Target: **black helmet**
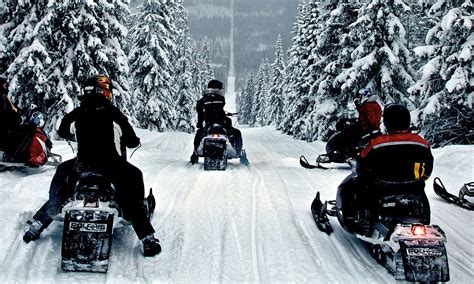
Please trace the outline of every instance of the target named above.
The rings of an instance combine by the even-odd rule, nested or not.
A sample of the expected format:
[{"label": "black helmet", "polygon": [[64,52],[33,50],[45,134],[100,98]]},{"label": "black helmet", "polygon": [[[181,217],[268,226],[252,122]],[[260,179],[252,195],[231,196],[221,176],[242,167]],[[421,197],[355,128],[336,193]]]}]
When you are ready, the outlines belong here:
[{"label": "black helmet", "polygon": [[410,128],[411,118],[410,113],[406,107],[400,104],[394,104],[396,103],[386,106],[383,112],[383,123],[388,133],[389,132],[407,130]]},{"label": "black helmet", "polygon": [[113,97],[112,92],[112,82],[110,78],[105,75],[101,74],[97,74],[97,75],[92,76],[87,79],[86,80],[84,84],[84,94],[87,95],[98,95],[103,96],[109,100],[110,101],[112,101]]},{"label": "black helmet", "polygon": [[224,89],[223,84],[221,81],[217,80],[213,80],[209,81],[207,88],[208,87],[210,89],[220,89],[218,90]]},{"label": "black helmet", "polygon": [[8,92],[8,82],[6,78],[2,76],[0,76],[0,95],[6,95]]}]

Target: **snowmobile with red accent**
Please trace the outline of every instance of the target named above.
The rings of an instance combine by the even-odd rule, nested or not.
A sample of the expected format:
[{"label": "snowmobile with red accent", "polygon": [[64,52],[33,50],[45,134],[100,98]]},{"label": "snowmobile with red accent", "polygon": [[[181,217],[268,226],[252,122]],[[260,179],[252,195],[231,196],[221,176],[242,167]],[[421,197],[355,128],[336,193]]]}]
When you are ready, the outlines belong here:
[{"label": "snowmobile with red accent", "polygon": [[370,253],[377,262],[382,265],[398,280],[405,280],[413,282],[445,282],[450,280],[448,261],[445,245],[447,241],[445,233],[439,226],[429,224],[430,209],[426,195],[419,194],[421,184],[388,184],[380,183],[375,185],[377,195],[368,200],[364,190],[357,191],[348,199],[339,189],[336,200],[321,202],[319,191],[311,205],[311,212],[319,230],[330,235],[333,229],[328,217],[337,217],[340,224],[347,232],[367,243]]},{"label": "snowmobile with red accent", "polygon": [[57,166],[62,162],[62,157],[59,155],[51,152],[52,147],[53,145],[45,133],[41,128],[44,124],[43,114],[39,112],[34,112],[30,118],[30,122],[20,125],[16,131],[11,133],[11,137],[8,137],[6,145],[4,149],[0,149],[0,170],[31,168],[40,167],[44,165]]}]

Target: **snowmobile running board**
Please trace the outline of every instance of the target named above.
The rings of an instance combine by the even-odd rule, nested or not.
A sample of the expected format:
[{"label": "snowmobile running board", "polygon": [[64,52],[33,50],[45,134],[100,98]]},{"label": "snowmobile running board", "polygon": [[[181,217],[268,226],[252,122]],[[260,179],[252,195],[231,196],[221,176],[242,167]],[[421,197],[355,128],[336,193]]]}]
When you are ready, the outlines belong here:
[{"label": "snowmobile running board", "polygon": [[[445,187],[441,181],[439,177],[436,177],[433,182],[433,187],[436,194],[443,199],[449,202],[471,211],[473,211],[474,209],[474,203],[472,203],[465,199],[463,199],[448,192]],[[466,185],[463,186],[466,187]]]}]

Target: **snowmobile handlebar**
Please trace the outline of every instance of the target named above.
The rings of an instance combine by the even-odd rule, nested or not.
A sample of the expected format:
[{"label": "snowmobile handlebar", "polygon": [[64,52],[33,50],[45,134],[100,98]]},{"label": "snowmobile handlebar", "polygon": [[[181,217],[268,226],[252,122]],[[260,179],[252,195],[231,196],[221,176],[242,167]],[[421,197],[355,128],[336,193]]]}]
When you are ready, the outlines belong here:
[{"label": "snowmobile handlebar", "polygon": [[237,113],[226,112],[226,116],[236,116],[240,113],[236,112]]}]

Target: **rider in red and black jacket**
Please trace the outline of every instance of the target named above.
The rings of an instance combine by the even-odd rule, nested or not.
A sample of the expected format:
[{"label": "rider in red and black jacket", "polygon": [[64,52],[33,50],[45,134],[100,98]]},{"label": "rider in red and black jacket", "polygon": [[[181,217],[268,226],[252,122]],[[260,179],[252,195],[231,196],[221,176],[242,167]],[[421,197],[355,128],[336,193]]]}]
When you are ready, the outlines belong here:
[{"label": "rider in red and black jacket", "polygon": [[361,212],[372,211],[376,208],[377,200],[385,195],[410,194],[419,196],[421,202],[420,215],[420,222],[429,224],[430,220],[429,202],[424,191],[424,181],[429,178],[433,168],[433,158],[428,142],[420,136],[410,131],[410,114],[406,107],[399,104],[390,104],[383,111],[383,123],[385,127],[386,133],[373,137],[360,154],[356,171],[347,177],[338,188],[337,197],[337,203],[344,213],[341,222],[344,228],[350,233],[369,234],[370,222],[366,220],[360,220]]},{"label": "rider in red and black jacket", "polygon": [[404,106],[397,104],[391,104],[385,108],[384,113],[383,120],[387,133],[373,138],[361,153],[358,162],[357,172],[361,174],[368,175],[377,179],[392,182],[408,182],[428,179],[433,169],[433,158],[428,142],[420,136],[410,131],[410,116],[409,112]]}]

